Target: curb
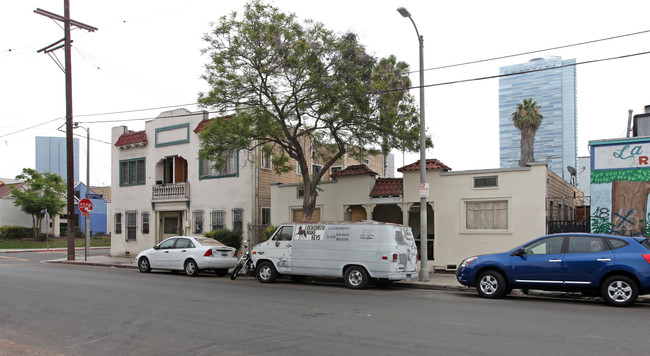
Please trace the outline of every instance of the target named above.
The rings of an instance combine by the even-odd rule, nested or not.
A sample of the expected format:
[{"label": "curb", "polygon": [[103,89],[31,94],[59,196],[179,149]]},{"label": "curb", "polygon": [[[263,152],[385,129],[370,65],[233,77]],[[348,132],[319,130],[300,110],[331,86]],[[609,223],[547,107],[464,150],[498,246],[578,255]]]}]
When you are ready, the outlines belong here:
[{"label": "curb", "polygon": [[[67,248],[49,248],[51,249],[43,248],[37,248],[35,249],[16,249],[4,250],[0,250],[0,253],[14,253],[35,252],[48,252],[67,251]],[[89,249],[91,250],[110,249],[109,245],[104,247],[90,247]],[[75,251],[85,251],[85,250],[84,246],[80,248],[75,248]]]},{"label": "curb", "polygon": [[109,263],[94,262],[82,261],[77,261],[57,260],[44,261],[47,263],[56,263],[65,264],[80,265],[97,266],[101,267],[122,268],[128,268],[137,269],[138,267],[134,265],[123,264]]}]

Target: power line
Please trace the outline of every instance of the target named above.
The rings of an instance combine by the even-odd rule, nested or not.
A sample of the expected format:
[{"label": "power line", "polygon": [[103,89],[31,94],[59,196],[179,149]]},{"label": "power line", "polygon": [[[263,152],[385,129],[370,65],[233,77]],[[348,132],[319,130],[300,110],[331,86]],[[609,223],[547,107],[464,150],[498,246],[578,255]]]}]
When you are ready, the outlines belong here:
[{"label": "power line", "polygon": [[58,118],[51,120],[38,124],[22,129],[7,134],[1,135],[0,134],[0,138],[12,135],[24,131],[44,125],[48,123],[53,122],[57,120],[62,120],[65,118]]},{"label": "power line", "polygon": [[[593,40],[587,41],[566,45],[531,51],[514,54],[495,57],[490,58],[459,63],[430,68],[423,70],[426,71],[443,69],[473,64],[474,64],[503,59],[532,54],[544,52],[554,50],[572,47],[616,39],[626,37],[647,33],[650,33],[650,30],[641,31],[620,35],[614,36]],[[419,71],[412,71],[408,73],[416,73]]]}]

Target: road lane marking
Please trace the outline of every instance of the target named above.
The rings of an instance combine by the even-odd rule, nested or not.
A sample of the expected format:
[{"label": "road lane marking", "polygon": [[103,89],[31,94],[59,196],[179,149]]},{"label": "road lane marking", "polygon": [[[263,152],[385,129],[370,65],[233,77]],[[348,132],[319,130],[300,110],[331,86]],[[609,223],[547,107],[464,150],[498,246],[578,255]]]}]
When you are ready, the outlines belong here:
[{"label": "road lane marking", "polygon": [[9,260],[13,262],[14,261],[18,261],[22,262],[29,261],[28,259],[20,258],[16,257],[4,256],[0,256],[0,258],[3,258]]}]

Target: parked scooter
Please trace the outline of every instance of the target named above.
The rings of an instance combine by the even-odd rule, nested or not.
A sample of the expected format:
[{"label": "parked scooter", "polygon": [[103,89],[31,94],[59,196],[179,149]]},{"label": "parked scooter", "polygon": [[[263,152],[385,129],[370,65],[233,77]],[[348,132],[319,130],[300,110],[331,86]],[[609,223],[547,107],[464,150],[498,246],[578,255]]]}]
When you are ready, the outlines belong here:
[{"label": "parked scooter", "polygon": [[253,275],[254,273],[253,261],[250,257],[250,251],[247,249],[245,253],[241,256],[237,264],[234,268],[230,276],[231,280],[235,280],[238,277],[242,270],[244,270],[246,274]]}]

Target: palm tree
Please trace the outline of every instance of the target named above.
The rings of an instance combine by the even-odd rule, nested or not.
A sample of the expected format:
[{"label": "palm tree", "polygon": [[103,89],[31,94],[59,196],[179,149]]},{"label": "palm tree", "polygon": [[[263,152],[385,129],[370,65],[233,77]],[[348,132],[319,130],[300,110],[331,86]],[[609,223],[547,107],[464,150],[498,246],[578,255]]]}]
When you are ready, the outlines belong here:
[{"label": "palm tree", "polygon": [[521,134],[520,149],[521,149],[519,165],[520,167],[524,167],[527,163],[535,161],[534,156],[534,141],[535,135],[542,123],[543,117],[540,113],[541,106],[540,108],[535,101],[534,103],[532,98],[524,99],[522,104],[517,104],[517,109],[511,115],[514,126],[520,130]]}]

